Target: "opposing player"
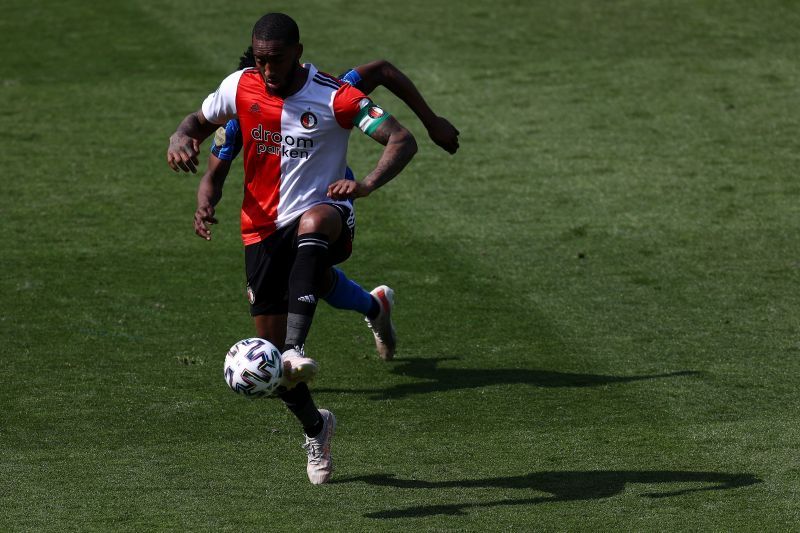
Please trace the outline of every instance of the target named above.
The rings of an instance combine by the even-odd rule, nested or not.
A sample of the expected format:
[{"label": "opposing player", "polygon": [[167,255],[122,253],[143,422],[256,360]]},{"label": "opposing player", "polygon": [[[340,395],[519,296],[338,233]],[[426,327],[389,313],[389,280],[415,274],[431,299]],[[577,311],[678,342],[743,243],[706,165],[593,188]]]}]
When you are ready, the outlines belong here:
[{"label": "opposing player", "polygon": [[[339,269],[332,267],[326,274],[321,290],[322,298],[332,306],[341,309],[357,311],[364,316],[374,336],[378,355],[385,360],[393,359],[396,347],[396,336],[391,317],[395,291],[385,285],[377,287],[370,294],[349,278]],[[449,153],[455,153],[458,148],[458,130],[446,119],[435,114],[411,80],[402,72],[386,60],[378,60],[353,68],[339,78],[369,95],[377,86],[385,86],[408,105],[425,125],[432,140]],[[241,128],[238,119],[232,119],[216,132],[208,161],[207,169],[200,181],[197,193],[197,207],[194,217],[194,225],[197,235],[208,240],[212,238],[208,225],[216,223],[215,207],[222,197],[222,190],[232,162],[240,152],[242,145]],[[240,58],[238,69],[253,68],[256,62],[250,46]],[[353,215],[348,222],[352,238],[355,220]],[[345,175],[346,179],[355,179],[348,166]],[[355,211],[350,203],[351,215]]]},{"label": "opposing player", "polygon": [[[303,51],[296,23],[285,14],[270,13],[261,18],[253,28],[252,43],[257,68],[238,71],[224,79],[217,90],[206,98],[200,110],[187,116],[171,137],[166,159],[173,170],[196,171],[200,143],[228,120],[238,117],[243,135],[245,182],[241,222],[253,314],[258,335],[284,347],[284,357],[298,360],[300,368],[307,363],[303,348],[313,317],[325,271],[350,255],[350,243],[347,222],[350,213],[347,201],[369,195],[397,175],[416,154],[416,143],[410,132],[356,88],[299,61]],[[302,424],[306,435],[309,480],[315,484],[329,481],[333,468],[329,445],[337,422],[330,411],[316,408],[305,381],[279,395]],[[354,125],[385,146],[375,169],[360,181],[344,179],[348,138]]]}]

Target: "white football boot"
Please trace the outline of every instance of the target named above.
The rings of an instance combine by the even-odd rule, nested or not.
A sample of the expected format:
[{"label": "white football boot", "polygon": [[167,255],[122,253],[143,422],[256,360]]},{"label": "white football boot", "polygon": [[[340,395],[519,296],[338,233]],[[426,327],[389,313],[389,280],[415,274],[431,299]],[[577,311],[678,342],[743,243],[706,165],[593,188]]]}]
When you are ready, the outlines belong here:
[{"label": "white football boot", "polygon": [[310,383],[319,370],[318,363],[313,359],[306,357],[302,349],[293,348],[286,351],[281,356],[283,364],[283,375],[281,385],[287,389],[291,389],[301,382]]},{"label": "white football boot", "polygon": [[330,480],[334,469],[331,453],[331,441],[335,431],[336,423],[336,419],[332,412],[325,409],[319,409],[319,412],[323,419],[324,423],[322,431],[317,436],[313,438],[306,436],[303,447],[306,451],[308,457],[307,468],[307,474],[309,479],[312,484],[323,484]]},{"label": "white football boot", "polygon": [[394,326],[391,319],[391,315],[394,304],[394,291],[386,285],[381,285],[371,291],[371,295],[378,300],[380,307],[380,314],[373,320],[365,319],[374,336],[377,350],[380,358],[387,361],[393,359],[396,351],[396,334]]}]

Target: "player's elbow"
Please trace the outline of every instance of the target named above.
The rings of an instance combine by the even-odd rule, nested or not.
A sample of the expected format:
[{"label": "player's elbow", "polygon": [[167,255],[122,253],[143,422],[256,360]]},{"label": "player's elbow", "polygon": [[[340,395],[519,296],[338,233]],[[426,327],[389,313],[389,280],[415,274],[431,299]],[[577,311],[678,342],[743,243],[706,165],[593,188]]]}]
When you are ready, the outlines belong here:
[{"label": "player's elbow", "polygon": [[379,71],[385,80],[386,79],[392,77],[396,74],[397,70],[395,66],[392,63],[385,59],[381,59],[377,61]]},{"label": "player's elbow", "polygon": [[416,142],[416,139],[412,136],[414,135],[410,135],[410,150],[412,158],[415,154],[416,154],[418,150],[418,146]]},{"label": "player's elbow", "polygon": [[403,146],[403,150],[406,155],[410,159],[416,154],[418,150],[418,146],[415,138],[411,132],[403,127],[402,131],[398,132],[398,142]]}]

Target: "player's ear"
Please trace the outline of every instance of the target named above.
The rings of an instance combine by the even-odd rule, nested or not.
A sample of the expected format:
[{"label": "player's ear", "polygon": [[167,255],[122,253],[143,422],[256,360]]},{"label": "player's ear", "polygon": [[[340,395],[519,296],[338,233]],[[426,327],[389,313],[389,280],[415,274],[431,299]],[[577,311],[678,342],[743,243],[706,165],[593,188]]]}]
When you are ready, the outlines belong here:
[{"label": "player's ear", "polygon": [[303,47],[302,43],[298,43],[297,48],[297,62],[299,63],[302,56],[303,51]]}]

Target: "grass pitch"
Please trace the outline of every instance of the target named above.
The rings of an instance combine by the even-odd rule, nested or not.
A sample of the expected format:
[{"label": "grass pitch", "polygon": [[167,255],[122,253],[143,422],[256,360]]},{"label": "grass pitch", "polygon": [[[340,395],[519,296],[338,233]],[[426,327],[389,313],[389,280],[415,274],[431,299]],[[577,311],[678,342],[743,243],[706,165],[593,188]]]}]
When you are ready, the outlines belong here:
[{"label": "grass pitch", "polygon": [[[196,178],[173,174],[163,161],[168,134],[236,64],[262,3],[223,9],[211,2],[6,2],[0,22],[0,114],[4,128],[0,297],[0,530],[543,530],[785,530],[798,528],[800,246],[798,240],[799,6],[783,1],[458,2],[315,2],[270,4],[298,19],[307,60],[332,73],[385,56],[410,75],[435,109],[462,130],[462,150],[452,158],[430,143],[415,117],[383,89],[374,96],[415,132],[422,148],[408,171],[360,205],[356,251],[344,270],[367,287],[387,282],[398,291],[399,359],[386,365],[375,358],[369,333],[358,316],[321,307],[307,348],[323,365],[315,389],[317,402],[338,415],[335,482],[318,488],[308,485],[298,425],[278,402],[241,400],[221,380],[223,354],[234,341],[253,334],[244,294],[242,247],[237,234],[242,170],[230,176],[212,243],[203,242],[191,233]],[[359,176],[369,171],[380,149],[355,133],[348,159]]]}]

